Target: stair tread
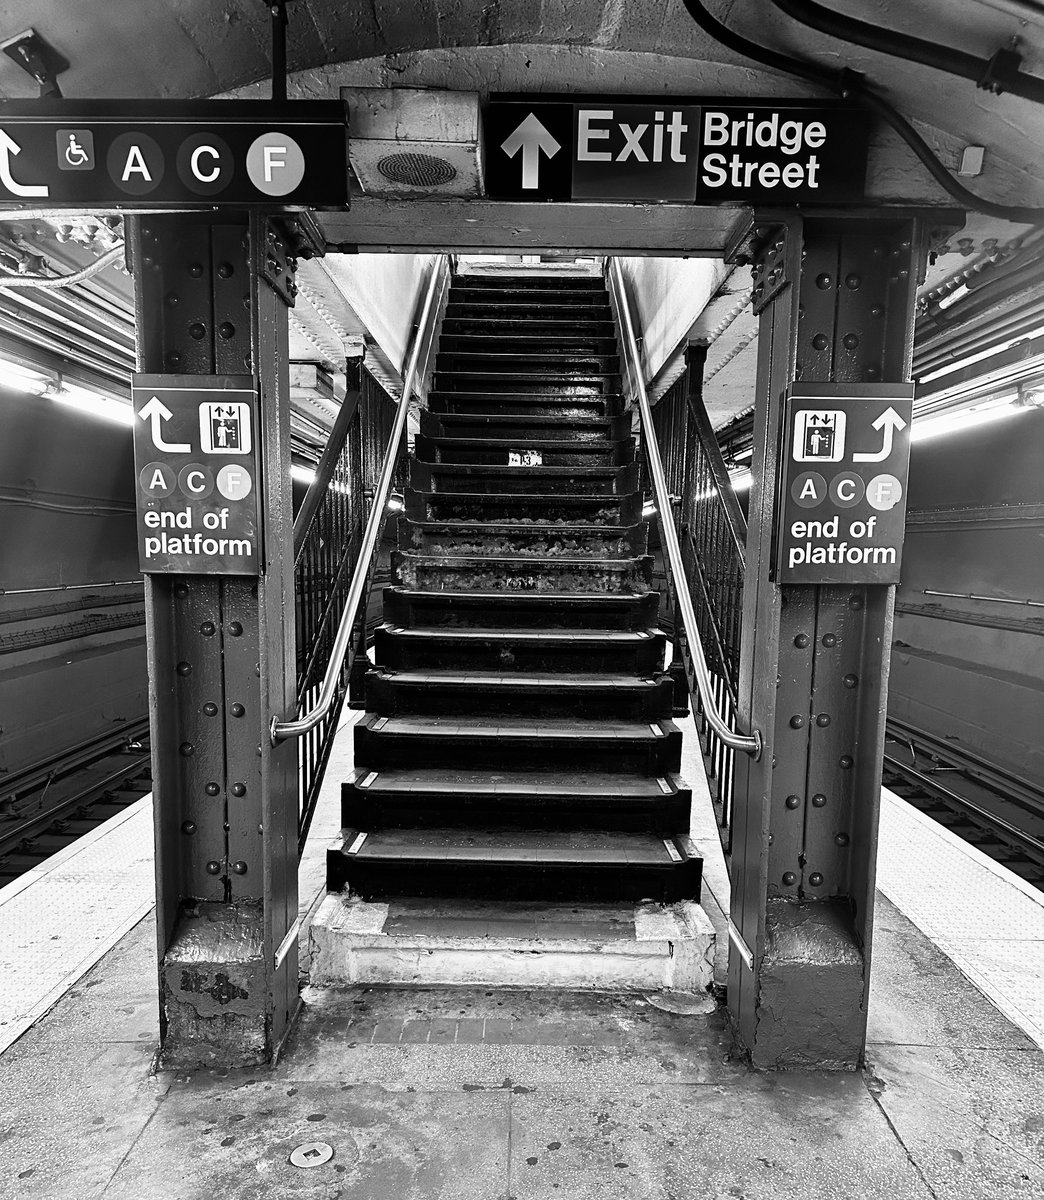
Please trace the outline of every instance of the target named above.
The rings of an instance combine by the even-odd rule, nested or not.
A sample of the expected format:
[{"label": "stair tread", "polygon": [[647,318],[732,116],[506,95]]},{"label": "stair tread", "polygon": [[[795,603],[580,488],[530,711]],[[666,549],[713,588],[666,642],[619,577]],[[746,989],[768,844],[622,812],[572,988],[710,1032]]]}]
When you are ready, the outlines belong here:
[{"label": "stair tread", "polygon": [[[488,567],[500,562],[517,563],[522,562],[528,569],[538,564],[560,566],[582,566],[588,568],[601,565],[604,569],[620,569],[648,557],[648,555],[640,555],[612,558],[595,555],[581,556],[551,555],[526,555],[522,561],[517,555],[511,556],[466,554],[462,555],[409,549],[398,551],[399,555],[426,560],[432,559],[442,562],[450,561],[462,564],[470,562],[479,563]],[[627,593],[639,595],[644,593]]]},{"label": "stair tread", "polygon": [[582,740],[609,737],[657,743],[678,729],[669,718],[650,722],[574,718],[493,716],[491,720],[419,714],[406,714],[381,717],[370,713],[356,728],[379,726],[373,732],[387,734],[413,734],[429,736],[492,738],[534,738]]},{"label": "stair tread", "polygon": [[517,641],[521,640],[567,642],[616,642],[626,644],[643,643],[655,638],[657,632],[649,630],[608,630],[586,629],[577,630],[537,629],[519,629],[512,627],[485,626],[480,628],[459,629],[442,626],[402,626],[388,623],[380,627],[400,637],[445,640],[480,640],[507,637]]},{"label": "stair tread", "polygon": [[475,792],[505,795],[571,795],[645,797],[656,799],[687,787],[684,780],[673,772],[657,777],[608,773],[556,771],[512,772],[463,771],[424,767],[402,768],[357,768],[356,785],[377,791],[407,793],[429,791],[470,793]]},{"label": "stair tread", "polygon": [[344,853],[360,859],[381,857],[410,858],[417,857],[452,859],[463,858],[536,862],[548,857],[562,857],[584,863],[675,865],[681,861],[680,848],[689,851],[691,844],[683,834],[666,839],[654,833],[599,831],[550,831],[417,828],[403,829],[389,828],[364,834],[347,831]]},{"label": "stair tread", "polygon": [[572,672],[567,675],[535,672],[467,671],[448,668],[413,671],[381,668],[374,673],[398,683],[415,684],[429,683],[442,687],[451,686],[492,688],[497,687],[532,690],[578,691],[585,689],[598,688],[609,690],[655,690],[663,678],[670,678],[662,673],[646,675],[625,675],[591,672]]},{"label": "stair tread", "polygon": [[[433,472],[445,474],[506,475],[517,478],[530,477],[536,479],[543,478],[615,478],[621,467],[615,465],[559,466],[551,465],[529,466],[512,466],[505,464],[443,463],[423,464]],[[473,497],[474,493],[456,493]],[[466,441],[469,439],[454,439],[458,441]],[[480,493],[484,496],[489,493]],[[444,441],[449,439],[439,438]]]},{"label": "stair tread", "polygon": [[537,593],[486,591],[437,591],[396,587],[388,589],[408,597],[440,603],[474,602],[478,604],[486,602],[505,603],[516,602],[531,606],[535,603],[552,608],[575,605],[579,606],[592,604],[614,607],[645,599],[649,592],[619,593],[585,592],[557,592],[545,591]]},{"label": "stair tread", "polygon": [[[522,445],[529,447],[552,450],[561,453],[584,453],[600,451],[605,452],[613,450],[628,438],[616,440],[603,439],[580,443],[570,443],[562,440],[534,438],[527,434],[512,438],[493,438],[483,434],[475,437],[454,437],[443,435],[431,435],[431,441],[442,446],[483,447],[508,449]],[[541,469],[538,467],[526,467],[520,469],[531,471]],[[466,466],[471,464],[444,464],[444,466]],[[501,464],[481,464],[499,467]]]},{"label": "stair tread", "polygon": [[[438,520],[434,521],[403,518],[411,527],[426,531],[447,533],[456,530],[463,533],[496,534],[501,532],[516,535],[520,532],[530,532],[534,534],[561,534],[566,532],[580,536],[610,536],[616,538],[626,538],[628,533],[641,527],[641,521],[630,525],[581,524],[573,521],[549,522],[527,521],[523,522]],[[519,499],[532,499],[531,495],[521,493]]]},{"label": "stair tread", "polygon": [[[440,422],[455,424],[468,424],[483,421],[539,426],[548,424],[563,425],[585,428],[603,428],[617,418],[611,417],[563,417],[553,413],[543,414],[522,414],[478,412],[466,413],[442,413],[434,414]],[[563,403],[559,397],[558,404]]]}]

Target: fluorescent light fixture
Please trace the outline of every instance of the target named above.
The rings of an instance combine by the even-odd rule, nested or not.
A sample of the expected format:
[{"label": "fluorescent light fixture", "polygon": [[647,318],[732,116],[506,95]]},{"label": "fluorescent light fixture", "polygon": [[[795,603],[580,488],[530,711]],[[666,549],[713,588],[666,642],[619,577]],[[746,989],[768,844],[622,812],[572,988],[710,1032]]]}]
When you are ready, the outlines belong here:
[{"label": "fluorescent light fixture", "polygon": [[391,493],[387,503],[387,510],[390,512],[402,512],[405,506],[403,497],[397,493]]},{"label": "fluorescent light fixture", "polygon": [[1012,403],[1009,397],[1003,397],[991,401],[926,418],[915,419],[911,432],[911,441],[920,442],[942,435],[960,432],[1027,412],[1029,408]]},{"label": "fluorescent light fixture", "polygon": [[130,402],[119,398],[95,393],[75,385],[60,384],[56,387],[50,385],[43,396],[83,412],[128,426],[133,424],[134,417]]},{"label": "fluorescent light fixture", "polygon": [[647,519],[657,514],[657,510],[654,503],[650,500],[644,501],[642,512],[642,518]]},{"label": "fluorescent light fixture", "polygon": [[314,481],[316,474],[314,469],[307,467],[294,464],[291,467],[291,474],[292,478],[309,486]]},{"label": "fluorescent light fixture", "polygon": [[9,389],[38,395],[42,394],[49,385],[49,379],[45,374],[10,362],[0,361],[0,385]]},{"label": "fluorescent light fixture", "polygon": [[754,450],[753,446],[733,454],[731,459],[736,462],[739,462],[751,459],[753,455]]},{"label": "fluorescent light fixture", "polygon": [[733,487],[736,492],[745,491],[750,488],[752,480],[752,474],[750,470],[744,470],[729,474]]},{"label": "fluorescent light fixture", "polygon": [[1030,341],[1044,334],[1044,326],[1035,328],[1031,331],[1006,340],[962,359],[958,359],[917,378],[917,384],[923,385],[988,358],[1001,353],[1017,343],[1025,341]]}]

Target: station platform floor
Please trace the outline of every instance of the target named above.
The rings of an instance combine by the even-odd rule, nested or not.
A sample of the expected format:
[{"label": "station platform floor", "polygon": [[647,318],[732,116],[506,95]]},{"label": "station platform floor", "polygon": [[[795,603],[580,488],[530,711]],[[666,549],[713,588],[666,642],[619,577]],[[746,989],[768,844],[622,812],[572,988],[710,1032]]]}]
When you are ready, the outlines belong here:
[{"label": "station platform floor", "polygon": [[[0,1197],[22,1200],[193,1200],[304,1197],[326,1200],[595,1200],[808,1200],[1002,1200],[1044,1196],[1044,896],[887,793],[883,805],[867,1064],[862,1073],[756,1073],[733,1057],[723,1016],[652,995],[437,989],[361,988],[337,992],[304,987],[302,1014],[276,1067],[185,1076],[153,1070],[157,1041],[150,801],[146,799],[0,892]],[[301,912],[313,912],[322,896],[324,847],[337,831],[336,784],[351,762],[347,715],[301,871]],[[707,801],[698,799],[696,836],[706,855],[705,908],[720,931],[728,888]],[[295,1167],[288,1160],[295,1147],[324,1142],[334,1153],[318,1166]],[[703,774],[694,760],[683,771],[694,786]]]}]

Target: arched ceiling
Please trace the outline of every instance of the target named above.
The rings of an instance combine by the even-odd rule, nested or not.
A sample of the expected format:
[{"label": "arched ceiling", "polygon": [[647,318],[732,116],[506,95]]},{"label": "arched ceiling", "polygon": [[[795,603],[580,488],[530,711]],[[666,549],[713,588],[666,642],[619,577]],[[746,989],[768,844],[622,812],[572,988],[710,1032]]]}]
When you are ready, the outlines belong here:
[{"label": "arched ceiling", "polygon": [[[811,93],[807,86],[755,66],[712,41],[692,23],[680,0],[289,0],[288,63],[300,93],[334,96],[342,82],[446,86],[483,92],[504,89],[794,96]],[[0,39],[32,26],[71,61],[60,83],[69,97],[199,97],[226,93],[266,79],[270,70],[268,5],[258,0],[107,0],[95,4],[62,0],[10,0],[1,7]],[[987,170],[981,181],[984,195],[1014,203],[1044,203],[1044,164],[1039,149],[1044,131],[1044,109],[1017,98],[987,94],[968,81],[839,42],[794,23],[766,0],[708,0],[713,11],[738,32],[785,51],[862,72],[906,114],[920,123],[947,162],[970,142],[987,146]],[[831,7],[879,25],[930,38],[986,58],[1016,37],[1026,70],[1044,74],[1044,5],[1026,0],[843,0]],[[33,96],[34,82],[5,57],[0,64],[0,97]]]}]

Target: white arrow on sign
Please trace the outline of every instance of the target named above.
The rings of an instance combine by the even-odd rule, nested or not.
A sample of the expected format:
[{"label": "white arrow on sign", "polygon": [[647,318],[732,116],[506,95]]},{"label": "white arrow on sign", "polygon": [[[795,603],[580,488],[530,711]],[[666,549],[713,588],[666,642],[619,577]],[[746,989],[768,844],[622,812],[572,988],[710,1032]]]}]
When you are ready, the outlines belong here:
[{"label": "white arrow on sign", "polygon": [[187,443],[168,443],[163,439],[161,422],[165,422],[173,417],[173,413],[161,402],[157,396],[153,395],[140,411],[138,415],[143,420],[151,421],[151,431],[153,443],[157,449],[172,453],[189,453],[193,447]]},{"label": "white arrow on sign", "polygon": [[886,411],[871,424],[874,429],[883,430],[883,446],[879,452],[867,453],[853,453],[853,462],[881,462],[890,455],[892,449],[894,432],[906,428],[906,421],[890,406]]},{"label": "white arrow on sign", "polygon": [[506,139],[501,148],[511,159],[522,151],[522,188],[526,190],[536,189],[539,185],[539,163],[541,150],[550,160],[562,149],[560,145],[535,114],[530,113],[515,131]]},{"label": "white arrow on sign", "polygon": [[4,131],[0,129],[0,183],[13,195],[26,198],[45,198],[49,196],[49,188],[45,185],[23,185],[14,180],[11,171],[11,158],[18,155],[21,151],[21,147]]}]

